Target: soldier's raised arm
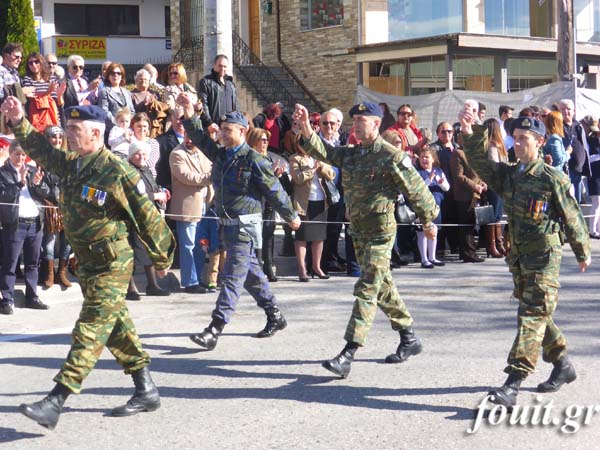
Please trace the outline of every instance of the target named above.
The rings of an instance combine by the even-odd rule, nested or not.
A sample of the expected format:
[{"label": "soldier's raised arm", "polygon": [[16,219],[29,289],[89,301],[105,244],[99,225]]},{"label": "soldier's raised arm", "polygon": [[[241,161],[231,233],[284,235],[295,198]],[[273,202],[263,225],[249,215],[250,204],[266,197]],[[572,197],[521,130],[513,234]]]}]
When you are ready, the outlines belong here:
[{"label": "soldier's raised arm", "polygon": [[15,97],[9,96],[3,103],[1,109],[2,113],[8,120],[8,124],[14,133],[17,140],[21,145],[26,154],[47,170],[60,177],[67,171],[67,153],[54,148],[46,138],[34,128],[31,124],[25,117],[23,107],[20,101]]},{"label": "soldier's raised arm", "polygon": [[344,147],[335,147],[326,143],[315,133],[310,124],[308,110],[302,105],[296,103],[293,118],[299,125],[302,138],[300,144],[307,154],[317,159],[343,169],[343,161],[342,156],[344,151]]},{"label": "soldier's raised arm", "polygon": [[466,104],[465,108],[459,112],[459,121],[461,125],[461,134],[464,152],[468,160],[470,165],[492,190],[501,195],[503,191],[503,182],[508,173],[508,169],[510,166],[505,163],[497,163],[489,159],[487,151],[488,142],[487,127],[474,124],[475,117]]},{"label": "soldier's raised arm", "polygon": [[215,124],[211,124],[206,131],[203,128],[200,115],[196,112],[191,98],[186,94],[182,92],[177,99],[177,104],[183,108],[184,118],[182,122],[187,134],[197,148],[198,147],[211,161],[215,160],[219,152],[219,147],[217,143],[210,138],[210,133],[219,127]]}]

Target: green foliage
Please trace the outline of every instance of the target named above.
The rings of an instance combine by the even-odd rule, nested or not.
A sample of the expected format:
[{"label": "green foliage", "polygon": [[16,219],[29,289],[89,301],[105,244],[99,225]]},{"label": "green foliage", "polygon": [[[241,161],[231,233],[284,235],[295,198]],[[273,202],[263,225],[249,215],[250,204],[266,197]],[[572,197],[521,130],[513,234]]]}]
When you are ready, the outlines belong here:
[{"label": "green foliage", "polygon": [[[33,13],[30,0],[0,0],[1,5],[0,9],[7,6],[7,13],[5,17],[0,10],[0,17],[4,16],[6,21],[5,27],[0,25],[0,29],[6,30],[6,34],[5,38],[2,42],[2,46],[7,42],[22,43],[24,50],[23,52],[24,60],[30,52],[39,51],[39,47],[37,39],[37,35],[35,29]],[[0,39],[3,37],[0,34]]]}]

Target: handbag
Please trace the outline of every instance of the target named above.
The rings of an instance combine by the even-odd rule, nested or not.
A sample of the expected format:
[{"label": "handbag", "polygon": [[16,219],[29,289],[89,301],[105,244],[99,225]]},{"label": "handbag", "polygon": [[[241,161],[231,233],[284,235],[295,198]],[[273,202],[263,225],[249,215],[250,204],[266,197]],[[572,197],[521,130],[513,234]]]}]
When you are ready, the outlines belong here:
[{"label": "handbag", "polygon": [[333,180],[321,179],[321,183],[327,198],[327,202],[329,206],[333,206],[340,202],[340,194]]},{"label": "handbag", "polygon": [[62,212],[52,203],[45,198],[43,201],[44,206],[45,220],[44,224],[46,232],[53,234],[60,232],[64,229]]},{"label": "handbag", "polygon": [[396,202],[395,212],[395,216],[397,223],[402,224],[411,224],[415,222],[416,218],[416,214],[407,204],[403,194],[398,194]]}]

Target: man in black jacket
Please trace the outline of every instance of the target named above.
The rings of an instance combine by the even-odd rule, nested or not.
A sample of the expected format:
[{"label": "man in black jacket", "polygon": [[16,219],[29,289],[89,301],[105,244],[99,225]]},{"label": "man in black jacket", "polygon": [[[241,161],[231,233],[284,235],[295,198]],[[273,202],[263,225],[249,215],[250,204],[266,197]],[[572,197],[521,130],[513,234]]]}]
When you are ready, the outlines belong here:
[{"label": "man in black jacket", "polygon": [[0,314],[13,315],[14,299],[15,272],[21,250],[24,256],[24,272],[26,288],[26,307],[34,309],[48,309],[47,305],[42,302],[37,295],[38,265],[43,233],[43,225],[44,213],[40,207],[43,199],[50,194],[49,186],[43,181],[43,174],[40,167],[36,169],[27,165],[25,161],[26,154],[17,141],[12,141],[9,150],[9,158],[0,169],[0,218],[2,225],[2,268],[0,276],[0,289],[2,296],[0,303]]},{"label": "man in black jacket", "polygon": [[219,124],[223,115],[238,110],[236,89],[231,76],[227,75],[227,70],[229,66],[229,60],[226,55],[220,54],[215,57],[213,67],[210,74],[207,75],[198,82],[197,89],[198,95],[204,105],[203,120],[203,124],[206,128],[213,123]]}]

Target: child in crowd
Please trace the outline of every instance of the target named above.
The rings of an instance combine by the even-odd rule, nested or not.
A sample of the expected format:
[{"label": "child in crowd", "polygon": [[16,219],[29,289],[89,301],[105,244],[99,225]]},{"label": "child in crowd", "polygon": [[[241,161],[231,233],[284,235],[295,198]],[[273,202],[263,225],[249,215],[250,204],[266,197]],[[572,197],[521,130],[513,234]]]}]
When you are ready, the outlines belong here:
[{"label": "child in crowd", "polygon": [[198,229],[199,242],[205,255],[208,255],[208,260],[203,281],[206,286],[206,293],[216,292],[216,288],[219,284],[218,276],[222,271],[225,260],[226,253],[222,246],[219,238],[217,214],[214,209],[214,205],[212,205],[205,214],[198,225]]},{"label": "child in crowd", "polygon": [[108,144],[112,152],[124,159],[127,160],[129,156],[129,147],[133,136],[133,132],[130,127],[132,116],[131,111],[126,106],[118,111],[115,118],[117,124],[110,131],[108,139]]},{"label": "child in crowd", "polygon": [[[419,173],[430,190],[438,206],[443,202],[444,195],[450,188],[449,183],[440,167],[436,151],[432,147],[426,146],[419,151],[418,157],[420,169]],[[434,266],[445,266],[444,262],[437,260],[435,255],[437,243],[437,237],[430,241],[426,238],[422,230],[417,232],[417,239],[419,250],[421,254],[421,267],[429,269],[434,268]],[[441,224],[441,209],[439,214],[432,222],[436,224]]]}]

